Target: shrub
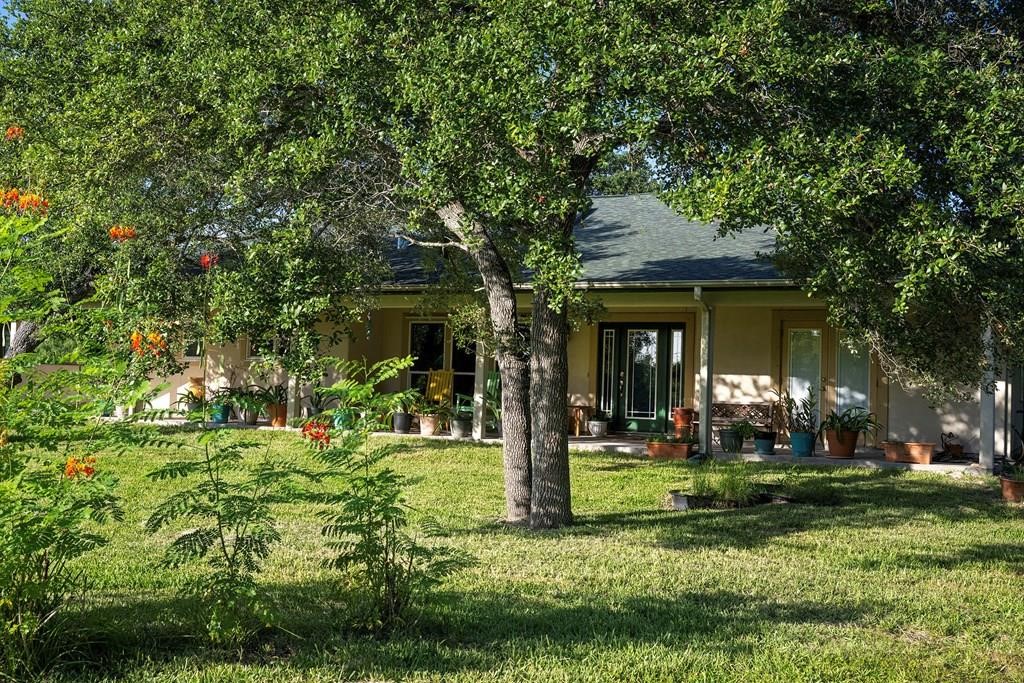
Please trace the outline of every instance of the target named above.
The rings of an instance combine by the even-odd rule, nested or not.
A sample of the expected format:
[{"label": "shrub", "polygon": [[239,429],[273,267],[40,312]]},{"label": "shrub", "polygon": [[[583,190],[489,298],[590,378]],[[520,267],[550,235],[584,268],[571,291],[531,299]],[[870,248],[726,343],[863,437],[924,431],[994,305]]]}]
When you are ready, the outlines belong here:
[{"label": "shrub", "polygon": [[[86,373],[59,372],[43,376],[35,374],[32,357],[24,354],[16,362],[0,362],[0,424],[5,425],[0,447],[0,672],[17,679],[58,659],[69,648],[61,612],[72,597],[82,595],[86,589],[84,572],[72,568],[72,561],[105,543],[105,538],[90,529],[94,523],[123,516],[114,495],[115,480],[102,471],[103,464],[91,455],[105,436],[105,426],[91,418],[100,414],[103,405],[95,399],[97,376]],[[15,369],[23,380],[14,383]]]},{"label": "shrub", "polygon": [[[405,479],[383,463],[402,446],[395,444],[370,446],[369,434],[385,425],[394,407],[400,403],[396,396],[376,392],[374,386],[396,376],[413,363],[411,358],[385,360],[370,366],[360,362],[339,361],[338,368],[344,379],[321,393],[335,399],[351,418],[346,429],[331,429],[326,423],[312,422],[316,427],[304,431],[317,458],[328,467],[331,475],[343,478],[345,485],[341,493],[325,495],[324,500],[328,507],[323,514],[323,532],[336,556],[328,563],[335,569],[354,568],[365,585],[372,610],[365,624],[375,630],[387,631],[408,621],[409,610],[425,591],[468,562],[467,557],[446,547],[422,543],[415,533],[410,532],[409,509],[403,494]],[[423,537],[439,535],[439,529],[430,523],[423,527]]]},{"label": "shrub", "polygon": [[[261,595],[256,579],[279,536],[272,508],[273,504],[295,502],[303,495],[295,485],[297,477],[316,478],[314,474],[271,456],[272,439],[265,444],[231,440],[224,430],[203,430],[195,446],[181,447],[194,452],[194,457],[172,461],[147,475],[155,481],[182,479],[189,482],[189,486],[165,499],[151,515],[146,524],[147,531],[153,534],[181,520],[197,525],[177,535],[166,551],[163,566],[175,568],[197,561],[205,561],[209,571],[200,580],[188,584],[184,590],[186,596],[193,598],[205,616],[207,634],[212,642],[232,646],[244,645],[261,627],[273,624],[272,612]],[[246,457],[258,448],[263,450],[258,462],[249,465]]]}]

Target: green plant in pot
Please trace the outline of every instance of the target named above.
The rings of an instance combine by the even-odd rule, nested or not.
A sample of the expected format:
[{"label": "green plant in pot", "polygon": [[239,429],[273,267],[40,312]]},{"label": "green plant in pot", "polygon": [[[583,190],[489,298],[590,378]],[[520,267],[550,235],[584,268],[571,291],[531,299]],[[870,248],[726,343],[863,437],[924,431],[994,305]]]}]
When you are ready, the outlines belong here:
[{"label": "green plant in pot", "polygon": [[450,421],[450,426],[452,437],[458,439],[470,438],[472,434],[472,429],[473,417],[471,412],[466,410],[462,410],[453,412]]},{"label": "green plant in pot", "polygon": [[283,384],[272,385],[262,390],[263,396],[266,403],[265,407],[272,427],[283,427],[287,426],[287,387]]},{"label": "green plant in pot", "polygon": [[502,436],[502,402],[500,385],[493,385],[487,387],[484,397],[486,416],[487,414],[487,427],[495,432],[499,438]]},{"label": "green plant in pot", "polygon": [[880,427],[874,414],[861,407],[852,407],[838,413],[832,409],[821,425],[821,431],[825,436],[828,448],[828,456],[835,458],[853,458],[861,433],[874,432]]},{"label": "green plant in pot", "polygon": [[210,421],[215,424],[224,424],[229,422],[233,406],[233,390],[229,388],[223,388],[214,392],[210,400]]},{"label": "green plant in pot", "polygon": [[267,405],[267,395],[261,387],[254,385],[231,389],[230,399],[232,404],[239,411],[242,421],[247,425],[256,425],[260,414]]},{"label": "green plant in pot", "polygon": [[185,393],[180,396],[177,402],[178,409],[187,415],[200,412],[203,408],[204,392],[200,389],[190,388]]},{"label": "green plant in pot", "polygon": [[818,434],[818,414],[817,399],[813,390],[809,390],[807,396],[797,401],[787,392],[780,395],[780,401],[785,409],[785,415],[786,427],[789,431],[792,455],[796,457],[808,457],[813,455]]},{"label": "green plant in pot", "polygon": [[451,415],[451,409],[446,405],[421,399],[416,404],[414,411],[418,420],[421,435],[436,435],[440,430],[442,425],[448,420]]},{"label": "green plant in pot", "polygon": [[681,430],[680,436],[664,434],[650,436],[646,444],[648,457],[655,459],[688,459],[696,453],[699,440],[689,427]]},{"label": "green plant in pot", "polygon": [[321,378],[311,382],[309,393],[302,397],[306,404],[304,407],[305,417],[315,417],[330,409],[335,402],[334,398],[324,394],[325,387]]},{"label": "green plant in pot", "polygon": [[1016,443],[1010,454],[1004,461],[1000,473],[1001,492],[1005,501],[1015,503],[1024,502],[1024,439],[1017,429],[1013,427]]},{"label": "green plant in pot", "polygon": [[396,393],[390,395],[389,407],[392,412],[392,428],[395,433],[406,434],[410,433],[412,422],[412,410],[422,402],[422,397],[417,389],[411,389],[404,392]]},{"label": "green plant in pot", "polygon": [[742,420],[719,430],[719,441],[723,451],[727,453],[738,453],[742,452],[744,442],[748,439],[752,439],[756,431],[754,425],[747,420]]}]

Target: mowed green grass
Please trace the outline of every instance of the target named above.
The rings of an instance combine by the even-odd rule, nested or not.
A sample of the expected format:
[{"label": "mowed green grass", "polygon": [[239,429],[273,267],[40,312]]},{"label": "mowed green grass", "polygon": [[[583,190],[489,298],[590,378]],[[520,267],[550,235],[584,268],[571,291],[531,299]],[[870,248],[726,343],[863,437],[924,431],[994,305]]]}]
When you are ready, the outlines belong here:
[{"label": "mowed green grass", "polygon": [[[576,526],[547,533],[502,527],[503,494],[500,448],[408,440],[393,465],[410,478],[409,503],[451,530],[447,542],[469,552],[477,563],[449,579],[418,608],[416,623],[385,640],[348,629],[355,599],[343,578],[321,567],[326,555],[313,506],[292,506],[279,510],[284,542],[277,547],[261,578],[278,610],[281,628],[243,655],[207,649],[176,590],[199,571],[170,572],[156,566],[173,531],[150,537],[142,528],[146,517],[171,488],[148,480],[145,473],[174,455],[166,449],[100,457],[101,467],[117,473],[127,517],[123,523],[106,527],[112,543],[81,562],[94,588],[76,616],[90,633],[82,647],[93,663],[61,667],[47,676],[59,680],[172,681],[998,681],[1024,680],[1024,528],[1021,508],[1001,503],[993,481],[850,469],[832,470],[753,466],[759,480],[782,485],[810,503],[674,513],[663,508],[666,491],[687,486],[691,464],[650,462],[627,456],[573,453],[572,476]],[[249,433],[243,438],[270,439],[279,457],[305,457],[294,434]]]}]

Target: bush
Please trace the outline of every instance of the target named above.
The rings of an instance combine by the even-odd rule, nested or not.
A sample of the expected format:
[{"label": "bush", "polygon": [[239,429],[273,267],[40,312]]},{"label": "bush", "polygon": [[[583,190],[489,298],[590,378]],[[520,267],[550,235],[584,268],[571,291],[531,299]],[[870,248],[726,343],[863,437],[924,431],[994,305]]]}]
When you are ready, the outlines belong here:
[{"label": "bush", "polygon": [[[84,573],[71,568],[71,562],[105,543],[105,538],[88,529],[93,523],[123,516],[113,493],[115,482],[90,453],[105,436],[104,425],[92,420],[103,408],[87,394],[95,394],[94,376],[84,373],[57,373],[35,377],[30,356],[21,356],[17,362],[0,363],[0,422],[5,426],[0,446],[0,672],[17,679],[59,658],[68,647],[60,615],[66,603],[86,590]],[[15,370],[26,379],[14,384]],[[82,392],[83,385],[93,391]]]},{"label": "bush", "polygon": [[[410,530],[409,507],[403,498],[404,478],[383,464],[401,445],[369,446],[369,434],[386,423],[394,406],[400,404],[395,395],[377,393],[373,387],[411,366],[412,358],[386,360],[370,366],[356,362],[339,362],[339,373],[347,378],[321,393],[336,400],[352,419],[345,429],[331,429],[327,422],[311,421],[303,431],[318,459],[328,467],[330,474],[345,479],[343,492],[323,498],[329,507],[323,514],[323,531],[336,555],[329,564],[336,569],[355,568],[367,591],[371,610],[365,621],[367,627],[385,632],[408,621],[410,609],[425,591],[468,562],[467,557],[446,547],[422,543]],[[423,537],[439,536],[439,529],[428,523],[423,530]]]}]

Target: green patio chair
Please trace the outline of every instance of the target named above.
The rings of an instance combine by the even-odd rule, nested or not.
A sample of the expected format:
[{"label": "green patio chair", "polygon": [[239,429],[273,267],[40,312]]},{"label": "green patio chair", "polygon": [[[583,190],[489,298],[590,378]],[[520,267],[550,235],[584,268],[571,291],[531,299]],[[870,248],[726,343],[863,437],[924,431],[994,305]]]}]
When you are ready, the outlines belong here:
[{"label": "green patio chair", "polygon": [[[496,400],[500,402],[501,387],[500,374],[498,371],[492,371],[487,374],[485,385],[485,391],[484,396],[487,401]],[[473,412],[473,408],[474,396],[463,394],[456,394],[455,408],[454,411],[456,415],[466,415],[471,416]]]}]

